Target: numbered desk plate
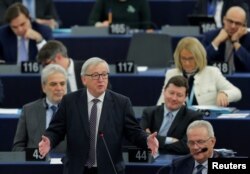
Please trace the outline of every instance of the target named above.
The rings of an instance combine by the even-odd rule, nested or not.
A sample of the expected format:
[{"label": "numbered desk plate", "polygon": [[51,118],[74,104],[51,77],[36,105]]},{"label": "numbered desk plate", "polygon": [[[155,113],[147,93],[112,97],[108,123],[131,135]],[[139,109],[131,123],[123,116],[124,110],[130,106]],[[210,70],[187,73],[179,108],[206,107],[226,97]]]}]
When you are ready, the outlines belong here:
[{"label": "numbered desk plate", "polygon": [[220,69],[221,73],[225,75],[230,74],[229,65],[227,62],[213,62],[213,66],[214,66]]},{"label": "numbered desk plate", "polygon": [[117,62],[116,65],[116,73],[134,73],[135,71],[135,65],[133,61],[119,61],[121,62]]},{"label": "numbered desk plate", "polygon": [[21,62],[21,73],[39,73],[40,71],[40,66],[38,62],[24,61],[25,62]]},{"label": "numbered desk plate", "polygon": [[128,29],[126,25],[125,24],[113,23],[111,25],[110,23],[109,30],[109,34],[119,35],[123,35],[127,33]]},{"label": "numbered desk plate", "polygon": [[39,152],[39,149],[37,148],[26,148],[25,153],[26,151],[26,161],[46,161],[46,157],[42,158],[42,157]]},{"label": "numbered desk plate", "polygon": [[131,162],[140,162],[145,163],[152,162],[153,160],[153,158],[150,154],[149,156],[149,151],[147,149],[143,149],[134,147],[135,148],[129,148],[128,151],[128,161]]}]

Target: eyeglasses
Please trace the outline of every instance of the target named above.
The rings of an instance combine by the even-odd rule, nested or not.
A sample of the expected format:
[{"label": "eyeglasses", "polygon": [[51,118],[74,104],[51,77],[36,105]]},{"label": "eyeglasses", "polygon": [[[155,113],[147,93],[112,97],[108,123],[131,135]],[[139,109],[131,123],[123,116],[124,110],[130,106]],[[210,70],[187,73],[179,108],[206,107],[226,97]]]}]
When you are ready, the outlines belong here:
[{"label": "eyeglasses", "polygon": [[239,27],[240,26],[245,26],[245,24],[243,23],[231,20],[232,19],[225,18],[225,19],[228,23],[229,24],[231,25],[234,24]]},{"label": "eyeglasses", "polygon": [[91,74],[85,74],[85,76],[90,76],[92,80],[99,80],[101,76],[102,78],[103,79],[107,79],[109,75],[109,73],[104,73],[100,74],[98,73],[95,73]]},{"label": "eyeglasses", "polygon": [[202,146],[211,138],[213,137],[208,137],[208,139],[204,140],[190,141],[187,142],[187,145],[190,146],[194,146],[195,144],[199,146]]},{"label": "eyeglasses", "polygon": [[183,62],[190,62],[194,61],[194,57],[187,57],[189,58],[180,57],[180,60]]}]

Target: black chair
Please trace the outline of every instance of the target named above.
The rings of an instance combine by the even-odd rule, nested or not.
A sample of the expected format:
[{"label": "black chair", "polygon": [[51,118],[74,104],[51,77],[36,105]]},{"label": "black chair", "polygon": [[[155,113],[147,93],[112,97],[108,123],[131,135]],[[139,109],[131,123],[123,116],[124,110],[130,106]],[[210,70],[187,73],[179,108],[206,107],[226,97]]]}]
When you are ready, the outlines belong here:
[{"label": "black chair", "polygon": [[168,67],[172,64],[173,60],[172,42],[171,36],[165,34],[149,33],[140,33],[138,34],[134,34],[131,40],[127,57],[128,62],[129,61],[134,61],[135,65],[140,66],[147,66],[150,68],[164,68]]}]

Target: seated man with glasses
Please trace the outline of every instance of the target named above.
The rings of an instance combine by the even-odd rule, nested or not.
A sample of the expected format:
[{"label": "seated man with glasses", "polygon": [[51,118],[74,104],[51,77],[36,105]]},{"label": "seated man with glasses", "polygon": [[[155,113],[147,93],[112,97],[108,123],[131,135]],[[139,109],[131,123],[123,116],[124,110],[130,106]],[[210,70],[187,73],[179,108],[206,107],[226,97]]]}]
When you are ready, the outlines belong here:
[{"label": "seated man with glasses", "polygon": [[207,56],[209,64],[212,64],[216,62],[227,63],[229,68],[229,72],[250,72],[250,35],[247,29],[247,22],[248,16],[246,12],[242,7],[238,6],[230,7],[223,18],[223,28],[210,31],[204,34],[203,43],[205,47],[207,52]]},{"label": "seated man with glasses", "polygon": [[202,120],[199,120],[192,122],[188,127],[186,132],[187,136],[187,144],[189,148],[191,155],[190,154],[183,157],[181,157],[173,161],[171,168],[170,174],[194,174],[207,173],[208,167],[208,158],[224,158],[223,153],[219,153],[219,152],[214,150],[215,142],[216,144],[216,139],[214,135],[214,131],[212,126],[208,121]]}]

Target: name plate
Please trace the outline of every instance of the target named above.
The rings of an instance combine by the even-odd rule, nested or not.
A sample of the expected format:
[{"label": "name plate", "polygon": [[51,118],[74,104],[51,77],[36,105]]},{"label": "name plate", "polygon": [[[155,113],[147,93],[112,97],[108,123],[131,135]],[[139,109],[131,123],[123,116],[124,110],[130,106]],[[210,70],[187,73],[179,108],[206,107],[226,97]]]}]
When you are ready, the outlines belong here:
[{"label": "name plate", "polygon": [[203,33],[213,30],[217,28],[215,23],[203,22],[205,23],[201,23],[200,26],[201,33]]},{"label": "name plate", "polygon": [[222,73],[222,74],[227,75],[225,74],[229,74],[230,70],[229,72],[229,64],[226,62],[214,62],[213,65],[214,66],[218,68],[219,68]]},{"label": "name plate", "polygon": [[40,71],[40,66],[38,62],[37,62],[23,61],[25,62],[21,62],[21,73],[39,73]]},{"label": "name plate", "polygon": [[127,33],[127,26],[124,24],[120,24],[116,23],[118,24],[113,23],[111,25],[110,23],[109,30],[109,34],[119,35],[123,35]]},{"label": "name plate", "polygon": [[128,148],[128,161],[131,162],[141,162],[146,163],[144,162],[149,162],[149,158],[148,151],[147,149],[134,148],[130,148],[129,150]]},{"label": "name plate", "polygon": [[39,152],[39,149],[37,148],[26,148],[26,152],[25,150],[26,156],[26,161],[46,161],[46,157],[42,158],[42,157]]},{"label": "name plate", "polygon": [[119,73],[134,73],[135,71],[135,65],[133,61],[120,61],[122,62],[117,62],[116,65],[116,72]]}]

